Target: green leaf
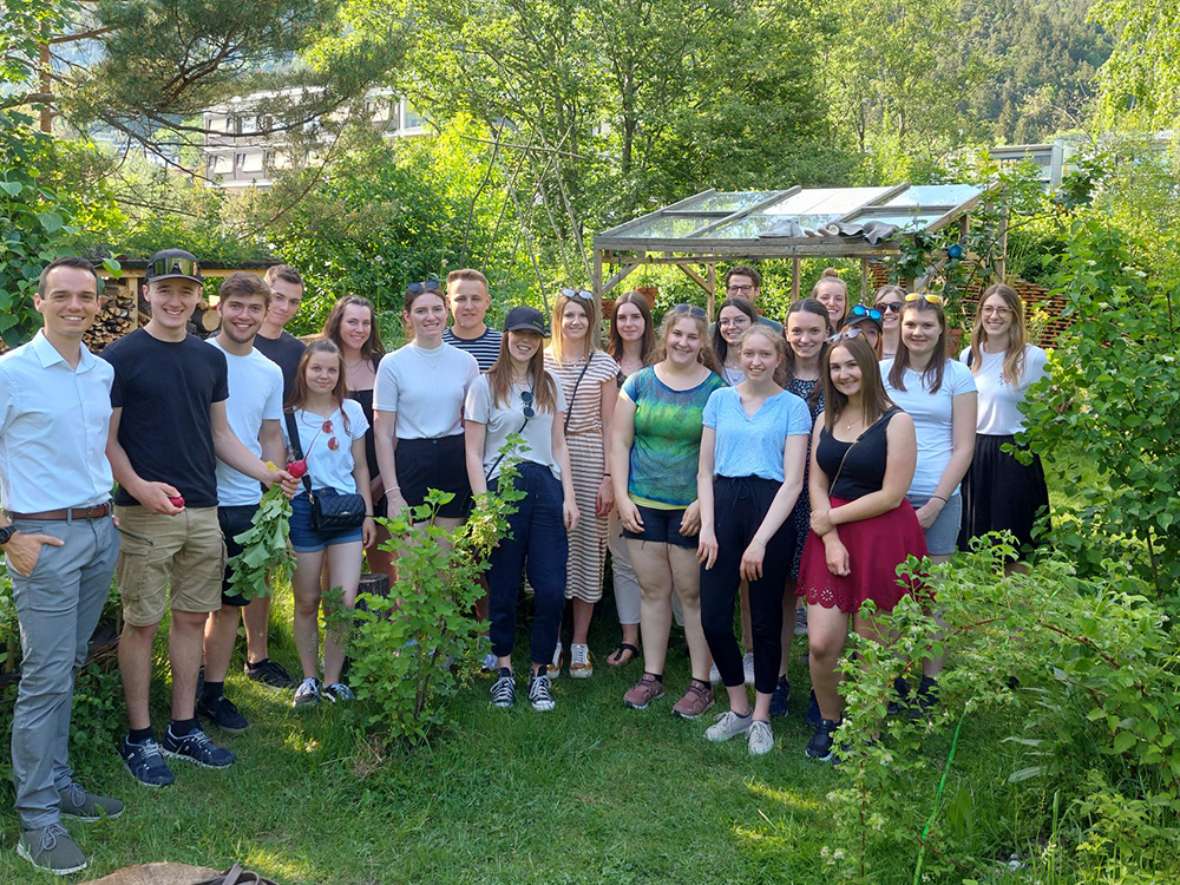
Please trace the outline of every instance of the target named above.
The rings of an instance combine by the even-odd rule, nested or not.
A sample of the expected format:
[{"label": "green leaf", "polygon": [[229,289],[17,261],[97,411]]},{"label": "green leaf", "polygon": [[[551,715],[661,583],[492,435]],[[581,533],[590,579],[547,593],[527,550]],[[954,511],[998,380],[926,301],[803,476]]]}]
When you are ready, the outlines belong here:
[{"label": "green leaf", "polygon": [[1137,743],[1138,737],[1130,731],[1121,731],[1116,736],[1113,745],[1114,752],[1120,754],[1124,753]]},{"label": "green leaf", "polygon": [[44,211],[37,214],[38,220],[46,232],[51,234],[55,233],[61,229],[65,223],[63,218],[57,211]]},{"label": "green leaf", "polygon": [[10,181],[0,181],[0,189],[6,192],[9,196],[14,197],[18,196],[23,191],[23,186],[20,182]]}]

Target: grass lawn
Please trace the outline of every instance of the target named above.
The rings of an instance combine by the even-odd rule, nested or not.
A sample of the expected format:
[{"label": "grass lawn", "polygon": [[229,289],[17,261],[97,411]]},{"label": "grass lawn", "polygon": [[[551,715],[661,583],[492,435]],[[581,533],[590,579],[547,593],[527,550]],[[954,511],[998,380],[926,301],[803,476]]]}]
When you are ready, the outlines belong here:
[{"label": "grass lawn", "polygon": [[[158,792],[141,787],[124,771],[114,749],[75,753],[75,769],[83,784],[124,798],[128,810],[119,820],[68,825],[94,860],[82,879],[132,863],[171,860],[224,868],[236,859],[282,882],[331,883],[404,882],[819,882],[828,880],[819,851],[832,835],[824,795],[842,782],[837,771],[804,758],[806,689],[797,690],[790,719],[776,722],[777,751],[758,760],[748,757],[743,740],[714,746],[702,738],[706,721],[686,722],[670,716],[671,705],[688,677],[682,644],[669,659],[669,694],[645,713],[625,709],[620,700],[640,664],[617,673],[602,662],[614,636],[613,617],[604,617],[591,639],[599,664],[591,681],[557,680],[557,710],[535,714],[519,694],[516,710],[495,710],[487,702],[487,679],[478,679],[454,704],[455,729],[439,736],[431,747],[378,760],[367,750],[340,710],[326,703],[312,712],[292,710],[289,696],[245,680],[237,660],[228,685],[253,727],[237,738],[209,730],[238,754],[238,764],[221,773],[174,762],[177,784]],[[990,792],[982,779],[1003,782],[1003,765],[977,748],[993,739],[968,727],[959,754],[969,765],[960,782],[972,797]],[[18,827],[9,796],[4,801],[5,849],[0,854],[0,882],[43,881],[13,851]],[[295,670],[289,628],[277,627],[274,656]],[[880,881],[909,880],[915,858],[908,853]],[[166,720],[166,693],[160,682],[153,703],[157,730]],[[915,788],[915,803],[930,808],[933,785]],[[289,624],[289,596],[276,612],[276,624]],[[929,749],[936,768],[945,752],[944,742]],[[807,685],[802,665],[794,670],[799,685]]]}]

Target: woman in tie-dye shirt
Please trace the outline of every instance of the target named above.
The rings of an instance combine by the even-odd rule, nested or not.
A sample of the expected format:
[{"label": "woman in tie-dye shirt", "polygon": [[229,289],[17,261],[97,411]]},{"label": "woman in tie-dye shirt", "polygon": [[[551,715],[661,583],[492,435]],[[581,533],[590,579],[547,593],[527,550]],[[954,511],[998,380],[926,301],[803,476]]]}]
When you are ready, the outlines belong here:
[{"label": "woman in tie-dye shirt", "polygon": [[710,656],[700,621],[699,574],[696,552],[699,515],[696,499],[696,480],[704,406],[714,390],[725,386],[708,345],[705,311],[698,307],[677,304],[664,318],[656,362],[627,378],[616,405],[611,454],[616,501],[630,556],[641,586],[641,630],[645,673],[623,698],[628,707],[643,709],[664,694],[663,673],[672,616],[671,599],[674,591],[681,601],[692,667],[692,681],[672,711],[685,718],[697,718],[714,703],[709,680]]}]

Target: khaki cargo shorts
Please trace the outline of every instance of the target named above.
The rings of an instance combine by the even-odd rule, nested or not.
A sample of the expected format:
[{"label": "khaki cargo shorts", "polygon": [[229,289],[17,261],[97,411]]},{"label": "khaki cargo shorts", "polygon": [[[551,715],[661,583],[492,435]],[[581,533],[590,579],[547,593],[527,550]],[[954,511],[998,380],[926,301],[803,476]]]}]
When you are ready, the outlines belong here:
[{"label": "khaki cargo shorts", "polygon": [[123,529],[122,544],[116,572],[123,603],[123,620],[134,626],[149,626],[159,623],[164,614],[167,588],[171,586],[171,605],[173,610],[197,613],[217,611],[221,608],[221,588],[226,558],[226,548],[219,524],[217,507],[187,509],[173,516],[154,513],[141,506],[116,506],[115,515]]}]

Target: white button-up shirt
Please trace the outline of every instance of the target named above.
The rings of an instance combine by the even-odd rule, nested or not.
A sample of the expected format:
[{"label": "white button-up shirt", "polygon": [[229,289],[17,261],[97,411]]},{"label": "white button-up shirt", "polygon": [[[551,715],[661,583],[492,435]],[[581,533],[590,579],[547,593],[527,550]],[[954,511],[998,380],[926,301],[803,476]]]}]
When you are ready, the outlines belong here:
[{"label": "white button-up shirt", "polygon": [[110,393],[114,377],[113,366],[91,354],[83,344],[77,369],[72,368],[40,331],[33,340],[0,357],[0,500],[9,512],[31,513],[95,505],[109,501],[113,483],[111,469],[105,453],[112,411]]}]

